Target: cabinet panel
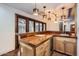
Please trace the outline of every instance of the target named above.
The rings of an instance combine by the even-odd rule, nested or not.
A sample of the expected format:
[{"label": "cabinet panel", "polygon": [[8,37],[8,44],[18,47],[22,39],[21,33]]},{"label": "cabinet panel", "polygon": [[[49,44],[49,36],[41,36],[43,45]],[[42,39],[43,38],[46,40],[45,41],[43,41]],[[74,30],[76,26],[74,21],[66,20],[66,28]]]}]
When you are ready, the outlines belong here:
[{"label": "cabinet panel", "polygon": [[50,53],[49,54],[50,49],[49,40],[47,41],[38,47],[36,49],[36,55],[41,56],[49,55]]},{"label": "cabinet panel", "polygon": [[33,48],[25,44],[20,42],[20,46],[21,56],[33,56],[34,55],[33,50]]},{"label": "cabinet panel", "polygon": [[69,42],[65,42],[65,53],[71,55],[75,55],[76,50],[75,52],[76,45],[75,47],[75,44],[77,43]]},{"label": "cabinet panel", "polygon": [[57,39],[56,37],[55,44],[55,49],[60,52],[64,53],[64,40],[63,39],[58,37]]},{"label": "cabinet panel", "polygon": [[60,52],[70,55],[75,55],[76,53],[76,39],[75,38],[71,38],[61,37],[54,37],[53,42],[53,49],[59,52]]}]

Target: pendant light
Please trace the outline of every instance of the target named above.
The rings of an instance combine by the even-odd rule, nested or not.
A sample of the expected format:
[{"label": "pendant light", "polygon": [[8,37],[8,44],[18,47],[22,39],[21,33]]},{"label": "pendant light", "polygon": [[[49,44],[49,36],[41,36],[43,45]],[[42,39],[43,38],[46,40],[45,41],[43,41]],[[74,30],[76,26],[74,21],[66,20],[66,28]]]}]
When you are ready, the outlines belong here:
[{"label": "pendant light", "polygon": [[65,7],[62,7],[62,11],[63,13],[61,17],[61,18],[63,22],[66,18],[66,15],[64,15],[64,11]]},{"label": "pendant light", "polygon": [[55,15],[55,19],[54,23],[58,23],[57,20],[57,14],[53,14]]},{"label": "pendant light", "polygon": [[47,16],[45,12],[46,8],[46,6],[43,6],[44,12],[43,17],[44,19],[48,17]]},{"label": "pendant light", "polygon": [[38,15],[39,11],[39,9],[37,9],[36,4],[36,0],[35,2],[35,8],[33,10],[33,15]]},{"label": "pendant light", "polygon": [[49,14],[48,20],[51,20],[50,14],[51,12],[49,10],[48,14]]}]

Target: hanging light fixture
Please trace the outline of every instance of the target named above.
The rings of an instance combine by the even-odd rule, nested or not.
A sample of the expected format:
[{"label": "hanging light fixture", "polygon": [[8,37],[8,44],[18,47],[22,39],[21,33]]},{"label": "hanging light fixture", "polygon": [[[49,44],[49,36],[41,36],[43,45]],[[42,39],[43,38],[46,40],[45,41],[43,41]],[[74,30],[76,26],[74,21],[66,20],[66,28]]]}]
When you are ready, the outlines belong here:
[{"label": "hanging light fixture", "polygon": [[47,16],[45,12],[46,8],[46,6],[43,6],[44,10],[43,18],[45,18],[43,19],[47,18]]},{"label": "hanging light fixture", "polygon": [[39,9],[37,9],[36,5],[36,1],[35,3],[35,8],[33,10],[33,15],[38,15],[39,11]]},{"label": "hanging light fixture", "polygon": [[51,12],[49,10],[48,15],[49,15],[48,20],[51,20],[50,14]]},{"label": "hanging light fixture", "polygon": [[58,23],[57,20],[57,14],[53,13],[54,17],[55,15],[55,19],[54,23]]},{"label": "hanging light fixture", "polygon": [[61,17],[62,21],[65,21],[66,17],[66,15],[64,15],[64,11],[65,7],[62,7],[62,12],[63,12]]}]

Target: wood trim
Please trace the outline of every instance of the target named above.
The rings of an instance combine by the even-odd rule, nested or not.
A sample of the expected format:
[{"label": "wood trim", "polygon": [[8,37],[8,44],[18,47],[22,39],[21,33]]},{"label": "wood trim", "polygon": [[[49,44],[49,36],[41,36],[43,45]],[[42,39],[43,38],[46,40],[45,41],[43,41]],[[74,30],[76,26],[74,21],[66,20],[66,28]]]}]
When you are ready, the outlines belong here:
[{"label": "wood trim", "polygon": [[26,32],[29,32],[29,20],[27,18],[26,23]]},{"label": "wood trim", "polygon": [[54,51],[64,55],[71,56],[73,56],[65,53],[64,53],[54,50]]},{"label": "wood trim", "polygon": [[34,23],[34,33],[35,31],[35,21]]},{"label": "wood trim", "polygon": [[35,57],[36,55],[36,48],[33,48],[34,53],[33,51]]},{"label": "wood trim", "polygon": [[38,23],[39,28],[38,29],[40,33],[40,23]]},{"label": "wood trim", "polygon": [[[16,34],[17,32],[18,34],[18,16],[15,14],[15,49],[19,48],[18,37]],[[17,45],[17,43],[18,43],[18,44]]]},{"label": "wood trim", "polygon": [[44,26],[43,28],[43,22],[42,25],[42,32],[43,30]]},{"label": "wood trim", "polygon": [[45,25],[45,32],[47,28],[46,22]]}]

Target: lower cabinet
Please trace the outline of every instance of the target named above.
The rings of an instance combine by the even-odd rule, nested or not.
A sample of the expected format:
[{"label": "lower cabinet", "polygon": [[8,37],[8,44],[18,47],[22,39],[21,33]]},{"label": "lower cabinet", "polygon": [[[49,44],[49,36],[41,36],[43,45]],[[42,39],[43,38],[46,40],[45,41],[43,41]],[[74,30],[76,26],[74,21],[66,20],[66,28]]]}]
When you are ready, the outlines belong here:
[{"label": "lower cabinet", "polygon": [[21,56],[35,56],[33,55],[38,56],[49,56],[50,54],[50,40],[47,40],[47,41],[36,47],[31,47],[31,46],[20,42],[20,48]]},{"label": "lower cabinet", "polygon": [[33,52],[33,48],[31,46],[24,44],[26,43],[20,42],[20,55],[23,56],[33,56],[35,54]]},{"label": "lower cabinet", "polygon": [[61,37],[54,37],[53,42],[53,49],[59,52],[64,53],[70,55],[75,55],[76,51],[76,39],[75,38],[71,38]]},{"label": "lower cabinet", "polygon": [[55,39],[56,39],[55,42],[55,50],[58,51],[62,52],[63,54],[64,50],[64,40],[61,38],[60,40],[57,36]]},{"label": "lower cabinet", "polygon": [[65,53],[71,55],[76,55],[76,39],[69,39],[65,41]]},{"label": "lower cabinet", "polygon": [[50,55],[50,41],[49,40],[47,41],[38,47],[36,49],[36,55],[39,56],[46,56]]}]

